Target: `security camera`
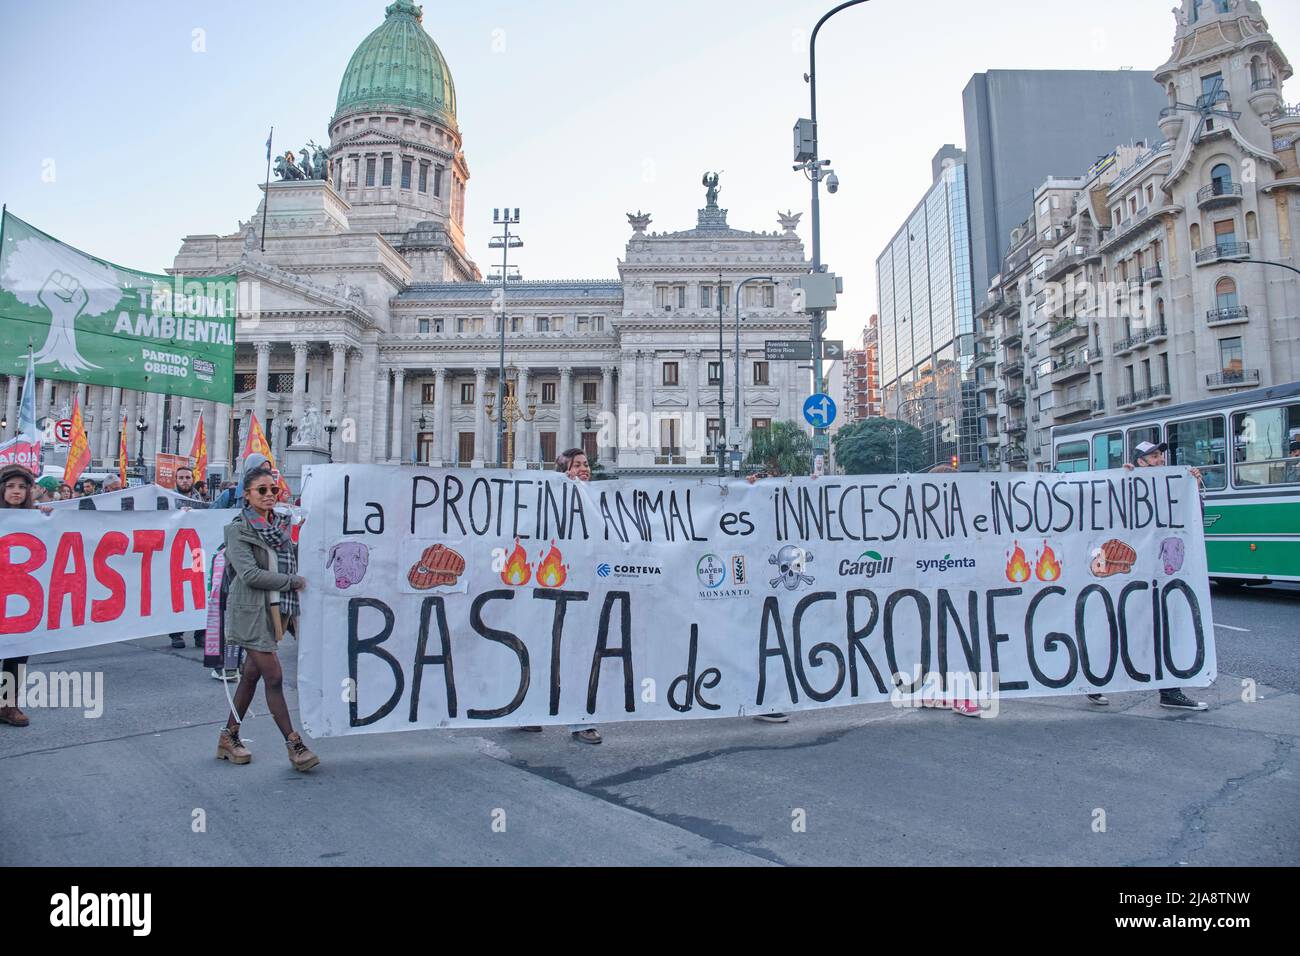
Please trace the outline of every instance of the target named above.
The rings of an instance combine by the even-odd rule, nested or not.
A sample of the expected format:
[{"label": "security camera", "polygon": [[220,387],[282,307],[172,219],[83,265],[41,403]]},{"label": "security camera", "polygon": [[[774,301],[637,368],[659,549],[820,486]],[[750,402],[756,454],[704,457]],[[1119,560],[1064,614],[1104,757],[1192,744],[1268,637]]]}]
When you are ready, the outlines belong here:
[{"label": "security camera", "polygon": [[826,184],[828,192],[833,194],[837,192],[839,188],[839,181],[838,177],[833,170],[828,173],[826,180]]}]

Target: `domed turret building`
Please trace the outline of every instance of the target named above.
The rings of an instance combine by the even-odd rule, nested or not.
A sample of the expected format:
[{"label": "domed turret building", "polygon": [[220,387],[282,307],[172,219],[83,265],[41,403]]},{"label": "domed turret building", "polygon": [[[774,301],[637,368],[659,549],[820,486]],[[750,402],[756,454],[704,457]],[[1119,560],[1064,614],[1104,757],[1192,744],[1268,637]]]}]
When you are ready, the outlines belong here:
[{"label": "domed turret building", "polygon": [[[799,419],[808,376],[792,362],[766,363],[764,339],[807,337],[807,318],[793,313],[789,279],[808,271],[794,213],[779,216],[780,228],[759,233],[730,227],[713,180],[694,229],[649,233],[650,214],[628,214],[632,232],[615,278],[507,282],[485,281],[465,245],[469,166],[463,149],[454,81],[447,59],[424,27],[421,8],[408,0],[388,4],[382,23],[357,46],[342,77],[325,148],[279,159],[288,175],[263,189],[263,201],[232,234],[186,236],[172,271],[194,276],[236,273],[246,296],[236,331],[235,405],[205,408],[213,471],[229,475],[256,414],[292,482],[301,465],[322,460],[543,468],[568,447],[585,447],[592,459],[619,473],[716,472],[716,437],[725,430],[728,445],[746,447],[748,432],[782,419]],[[167,421],[198,417],[192,401],[139,395],[123,405],[152,423],[147,437],[168,435]],[[501,324],[506,340],[506,381],[497,383]],[[324,421],[328,437],[303,436],[301,422]],[[503,451],[498,452],[497,421],[507,406]],[[719,301],[726,335],[719,353]]]}]

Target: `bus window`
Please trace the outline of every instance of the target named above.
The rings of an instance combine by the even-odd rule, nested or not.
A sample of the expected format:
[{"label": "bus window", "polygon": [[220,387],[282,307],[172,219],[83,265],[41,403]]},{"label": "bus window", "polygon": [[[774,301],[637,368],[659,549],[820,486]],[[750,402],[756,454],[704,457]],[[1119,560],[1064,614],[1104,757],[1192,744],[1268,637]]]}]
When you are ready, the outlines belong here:
[{"label": "bus window", "polygon": [[1092,466],[1093,470],[1108,470],[1122,467],[1124,460],[1123,433],[1118,431],[1109,433],[1100,434],[1093,436],[1093,453]]},{"label": "bus window", "polygon": [[1131,428],[1127,431],[1127,462],[1134,462],[1136,453],[1136,446],[1142,442],[1161,443],[1160,428],[1157,424],[1150,426],[1142,426]]},{"label": "bus window", "polygon": [[1290,445],[1300,439],[1300,403],[1235,413],[1232,418],[1233,438],[1234,483],[1240,486],[1300,483],[1300,453],[1292,454]]},{"label": "bus window", "polygon": [[1080,441],[1070,442],[1057,446],[1056,471],[1066,473],[1089,471],[1089,447],[1086,439]]},{"label": "bus window", "polygon": [[1213,415],[1198,419],[1170,423],[1165,427],[1169,450],[1167,454],[1167,464],[1178,466],[1194,466],[1200,469],[1206,490],[1223,490],[1227,483],[1225,424],[1222,415]]}]

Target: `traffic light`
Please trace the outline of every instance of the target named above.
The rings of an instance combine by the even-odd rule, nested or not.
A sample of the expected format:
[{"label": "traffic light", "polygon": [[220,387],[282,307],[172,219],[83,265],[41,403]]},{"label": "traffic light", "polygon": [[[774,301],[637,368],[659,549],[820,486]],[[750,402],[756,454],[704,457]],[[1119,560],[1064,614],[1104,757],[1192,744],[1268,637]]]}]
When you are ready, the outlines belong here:
[{"label": "traffic light", "polygon": [[958,468],[959,462],[959,456],[955,454],[951,456],[950,463],[951,467],[955,470]]}]

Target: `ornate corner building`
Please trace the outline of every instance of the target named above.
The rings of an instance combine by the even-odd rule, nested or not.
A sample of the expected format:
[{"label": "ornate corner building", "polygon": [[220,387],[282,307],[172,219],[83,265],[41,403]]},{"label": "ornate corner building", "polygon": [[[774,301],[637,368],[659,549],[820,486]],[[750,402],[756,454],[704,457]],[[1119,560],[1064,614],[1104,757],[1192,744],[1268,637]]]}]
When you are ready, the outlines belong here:
[{"label": "ornate corner building", "polygon": [[1029,218],[1012,232],[1011,248],[976,314],[978,384],[981,440],[989,445],[988,458],[1004,467],[1050,469],[1052,426],[1212,397],[1220,392],[1300,381],[1300,284],[1295,273],[1267,262],[1296,267],[1295,230],[1300,214],[1300,107],[1285,105],[1281,88],[1293,71],[1254,0],[1184,0],[1178,9],[1172,55],[1153,75],[1168,99],[1158,118],[1162,142],[1119,146],[1076,178],[1050,178],[1036,190]]},{"label": "ornate corner building", "polygon": [[[235,272],[250,295],[237,327],[237,381],[234,407],[213,409],[213,464],[228,464],[251,412],[259,416],[278,454],[309,406],[339,426],[330,448],[337,461],[383,462],[544,467],[569,446],[583,447],[610,470],[629,473],[715,469],[716,435],[744,448],[749,431],[780,419],[798,419],[809,382],[793,363],[766,363],[763,339],[807,337],[807,319],[793,312],[791,278],[809,272],[794,214],[779,216],[779,230],[756,232],[733,228],[717,201],[716,178],[692,229],[650,233],[650,214],[628,214],[632,232],[614,279],[486,282],[466,248],[464,228],[469,170],[457,121],[455,87],[446,59],[423,28],[421,8],[405,0],[388,5],[384,21],[356,50],[341,81],[321,175],[272,183],[255,213],[232,234],[187,236],[172,271],[194,276]],[[499,334],[505,324],[507,381],[498,388]],[[497,416],[508,415],[503,457],[497,450]]]}]

